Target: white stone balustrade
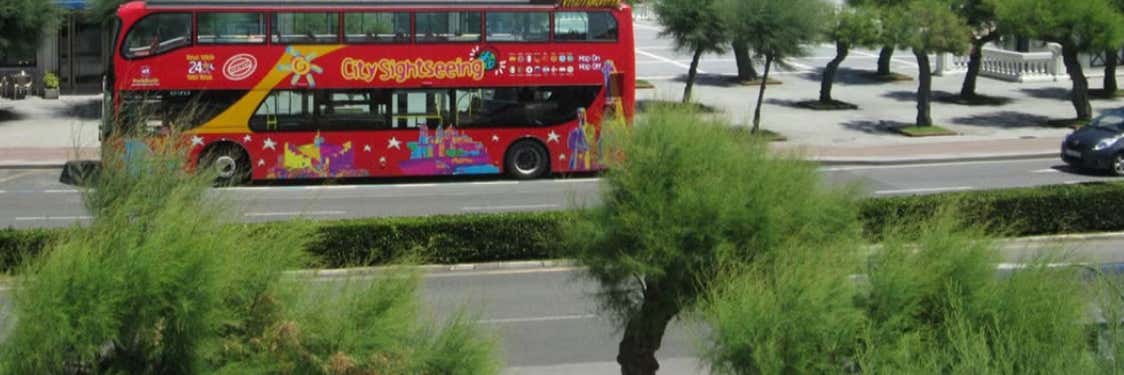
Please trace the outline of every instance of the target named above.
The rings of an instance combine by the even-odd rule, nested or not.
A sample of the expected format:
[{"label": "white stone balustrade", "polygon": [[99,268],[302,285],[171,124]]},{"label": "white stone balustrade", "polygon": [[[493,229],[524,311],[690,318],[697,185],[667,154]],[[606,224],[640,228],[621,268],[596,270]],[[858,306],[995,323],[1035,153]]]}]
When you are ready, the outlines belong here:
[{"label": "white stone balustrade", "polygon": [[[997,48],[989,45],[984,47],[980,75],[997,79],[1015,82],[1031,82],[1054,81],[1067,79],[1059,45],[1051,44],[1048,51],[1042,52],[1018,52]],[[968,56],[956,56],[949,54],[942,54],[937,56],[933,74],[937,75],[956,74],[963,74],[967,72]]]}]

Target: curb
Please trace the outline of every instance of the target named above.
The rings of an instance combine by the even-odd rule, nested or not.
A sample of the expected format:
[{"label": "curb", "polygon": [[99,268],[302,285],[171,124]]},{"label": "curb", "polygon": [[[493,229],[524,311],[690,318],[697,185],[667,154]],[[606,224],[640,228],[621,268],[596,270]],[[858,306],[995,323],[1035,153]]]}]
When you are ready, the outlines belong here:
[{"label": "curb", "polygon": [[66,166],[67,161],[49,161],[43,162],[21,161],[0,161],[0,170],[15,170],[38,169],[60,169]]},{"label": "curb", "polygon": [[845,166],[866,165],[871,166],[904,165],[938,163],[985,161],[1023,160],[1057,157],[1060,153],[1055,150],[1045,151],[1020,153],[988,154],[936,155],[924,155],[895,158],[887,157],[813,157],[809,159],[825,166]]},{"label": "curb", "polygon": [[478,263],[470,263],[446,265],[396,266],[383,266],[352,268],[290,271],[285,274],[323,278],[331,278],[365,276],[402,269],[420,270],[427,274],[437,274],[472,271],[511,271],[558,268],[570,268],[576,266],[573,261],[565,259],[557,260],[517,261]]}]

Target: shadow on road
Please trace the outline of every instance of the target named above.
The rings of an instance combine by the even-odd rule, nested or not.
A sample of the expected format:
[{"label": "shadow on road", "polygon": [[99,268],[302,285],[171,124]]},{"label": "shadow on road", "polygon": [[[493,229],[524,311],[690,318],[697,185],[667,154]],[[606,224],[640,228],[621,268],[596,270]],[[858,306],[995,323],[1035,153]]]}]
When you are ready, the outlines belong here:
[{"label": "shadow on road", "polygon": [[24,118],[24,116],[18,113],[8,110],[4,109],[0,109],[0,123],[11,121],[15,121],[20,120]]},{"label": "shadow on road", "polygon": [[68,117],[93,120],[101,118],[102,100],[100,99],[92,99],[80,102],[74,102],[68,103],[64,113]]},{"label": "shadow on road", "polygon": [[1044,127],[1050,119],[1049,117],[1013,111],[1002,111],[954,118],[952,122],[956,124],[968,125],[984,127],[995,127],[1007,129],[1016,128]]},{"label": "shadow on road", "polygon": [[896,129],[906,126],[911,126],[912,124],[894,121],[882,121],[860,120],[850,121],[841,124],[844,128],[870,134],[897,134]]},{"label": "shadow on road", "polygon": [[1029,96],[1042,99],[1050,99],[1069,100],[1070,96],[1070,90],[1065,88],[1057,87],[1047,87],[1045,88],[1023,88],[1019,90]]}]

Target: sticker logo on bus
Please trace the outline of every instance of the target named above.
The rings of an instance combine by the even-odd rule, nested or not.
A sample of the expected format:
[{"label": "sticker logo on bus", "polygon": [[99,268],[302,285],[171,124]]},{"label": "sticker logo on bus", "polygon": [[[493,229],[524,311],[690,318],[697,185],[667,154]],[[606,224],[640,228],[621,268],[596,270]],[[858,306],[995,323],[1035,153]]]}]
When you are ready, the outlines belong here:
[{"label": "sticker logo on bus", "polygon": [[222,70],[225,78],[232,81],[240,81],[249,78],[257,69],[257,61],[255,57],[249,54],[238,54],[228,59],[224,64]]},{"label": "sticker logo on bus", "polygon": [[402,83],[414,79],[462,79],[467,78],[476,81],[482,80],[486,71],[484,62],[478,59],[467,60],[460,58],[447,61],[438,61],[425,59],[405,60],[388,59],[386,58],[371,62],[360,59],[348,57],[342,60],[340,69],[342,76],[345,80],[371,82],[376,79],[386,82],[391,81]]}]

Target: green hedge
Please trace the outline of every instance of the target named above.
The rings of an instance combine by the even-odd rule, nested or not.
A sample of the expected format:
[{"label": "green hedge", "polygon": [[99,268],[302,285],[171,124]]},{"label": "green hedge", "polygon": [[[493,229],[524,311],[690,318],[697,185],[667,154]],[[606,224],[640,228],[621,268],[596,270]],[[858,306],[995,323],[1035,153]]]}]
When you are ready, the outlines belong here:
[{"label": "green hedge", "polygon": [[[560,228],[566,213],[547,212],[543,213],[516,213],[351,220],[319,223],[319,236],[308,250],[320,260],[316,266],[332,268],[359,265],[378,265],[407,255],[426,262],[443,264],[551,258],[563,255],[560,245]],[[871,199],[861,201],[860,214],[866,233],[875,240],[889,223],[914,221],[931,215],[942,206],[955,203],[968,223],[1000,228],[1008,235],[1016,236],[1124,230],[1124,184],[1085,184]],[[60,230],[8,230],[0,230],[0,271],[9,271],[29,254],[36,254],[60,234]],[[276,226],[295,225],[287,222],[264,224]]]}]

